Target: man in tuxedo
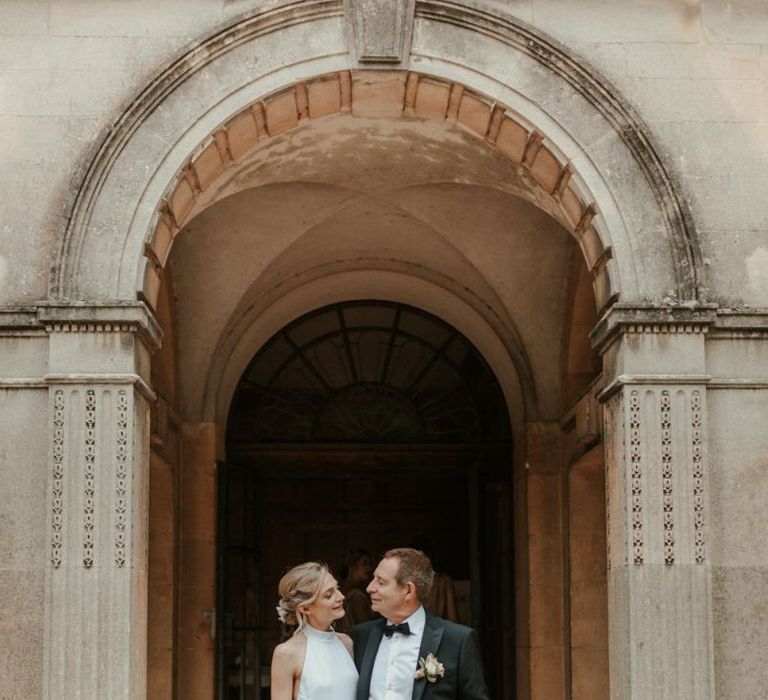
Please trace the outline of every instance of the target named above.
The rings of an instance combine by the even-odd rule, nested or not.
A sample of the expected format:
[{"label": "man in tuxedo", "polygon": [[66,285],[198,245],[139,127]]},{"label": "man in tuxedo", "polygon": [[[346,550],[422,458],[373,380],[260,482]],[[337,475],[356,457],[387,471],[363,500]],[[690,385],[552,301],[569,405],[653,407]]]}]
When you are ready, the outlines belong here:
[{"label": "man in tuxedo", "polygon": [[428,596],[434,576],[430,561],[421,551],[407,548],[389,550],[378,565],[367,591],[371,597],[372,609],[384,618],[359,625],[353,631],[355,663],[360,673],[356,700],[489,700],[476,635],[471,628],[432,616],[423,608],[422,601]]}]

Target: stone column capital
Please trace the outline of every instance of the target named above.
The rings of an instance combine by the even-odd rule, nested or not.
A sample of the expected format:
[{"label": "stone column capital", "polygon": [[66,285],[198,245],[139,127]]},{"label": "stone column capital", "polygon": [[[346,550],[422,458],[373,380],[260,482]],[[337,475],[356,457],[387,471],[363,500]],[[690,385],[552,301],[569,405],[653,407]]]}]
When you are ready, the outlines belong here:
[{"label": "stone column capital", "polygon": [[128,332],[137,335],[148,350],[153,351],[160,347],[163,334],[159,324],[149,306],[140,301],[104,303],[47,301],[37,304],[37,322],[49,333],[95,333]]},{"label": "stone column capital", "polygon": [[718,306],[713,304],[677,305],[649,304],[625,304],[617,303],[605,311],[590,334],[592,344],[601,354],[627,334],[704,334],[718,321]]},{"label": "stone column capital", "polygon": [[132,384],[152,402],[154,397],[149,387],[151,380],[151,353],[160,346],[162,331],[151,310],[142,302],[104,304],[55,302],[42,304],[36,310],[37,320],[48,338],[48,360],[43,379],[46,384],[90,385],[95,384]]},{"label": "stone column capital", "polygon": [[705,349],[705,341],[710,331],[717,324],[717,307],[712,305],[672,306],[616,304],[601,317],[591,334],[593,345],[603,358],[603,379],[599,399],[602,403],[623,386],[632,384],[675,385],[706,385],[709,380]]}]

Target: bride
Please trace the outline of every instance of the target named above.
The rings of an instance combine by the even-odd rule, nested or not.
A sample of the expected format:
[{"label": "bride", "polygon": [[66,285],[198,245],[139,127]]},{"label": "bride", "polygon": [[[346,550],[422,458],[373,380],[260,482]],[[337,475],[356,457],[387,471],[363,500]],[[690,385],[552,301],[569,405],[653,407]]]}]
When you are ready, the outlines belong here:
[{"label": "bride", "polygon": [[334,631],[331,624],[344,616],[344,598],[335,579],[324,564],[309,562],[297,566],[288,571],[279,582],[280,599],[277,607],[278,615],[283,623],[296,628],[291,638],[276,647],[273,656],[271,670],[271,700],[355,700],[358,674],[352,659],[352,641],[348,636]]}]

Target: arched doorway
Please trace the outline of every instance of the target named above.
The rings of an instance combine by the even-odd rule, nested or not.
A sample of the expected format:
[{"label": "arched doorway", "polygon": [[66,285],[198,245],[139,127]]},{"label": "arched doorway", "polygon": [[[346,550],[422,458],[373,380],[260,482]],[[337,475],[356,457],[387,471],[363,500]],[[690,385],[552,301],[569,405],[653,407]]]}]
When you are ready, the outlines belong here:
[{"label": "arched doorway", "polygon": [[[461,331],[490,363],[504,394],[514,437],[507,479],[513,482],[515,527],[497,527],[496,532],[514,542],[515,576],[502,591],[508,610],[516,610],[515,658],[493,670],[515,679],[518,698],[564,691],[587,675],[592,683],[578,697],[605,697],[607,688],[605,618],[593,612],[605,609],[605,583],[594,575],[588,590],[571,588],[568,550],[586,528],[568,528],[568,479],[563,466],[562,429],[570,433],[570,419],[560,426],[564,408],[590,390],[598,365],[590,355],[587,333],[596,320],[595,283],[605,301],[611,253],[594,246],[589,207],[578,237],[516,189],[498,189],[487,178],[503,172],[511,183],[532,185],[527,168],[510,168],[507,156],[459,126],[444,122],[437,128],[417,118],[361,118],[351,114],[310,121],[254,148],[225,174],[234,178],[217,189],[218,199],[190,218],[163,253],[170,276],[163,274],[158,293],[175,295],[183,411],[187,420],[201,421],[181,466],[182,501],[207,506],[182,517],[180,538],[188,543],[179,571],[181,646],[178,662],[180,688],[187,694],[214,687],[215,645],[224,642],[225,634],[210,638],[210,625],[200,619],[200,610],[217,609],[219,622],[227,624],[225,605],[215,597],[227,588],[216,584],[214,563],[203,577],[192,566],[214,560],[215,541],[210,537],[216,517],[214,469],[238,470],[225,447],[227,414],[255,352],[284,330],[286,321],[327,305],[374,299],[419,307]],[[241,688],[261,684],[259,649],[254,626],[245,621],[233,643],[242,653],[231,674]],[[575,618],[601,621],[596,635],[570,635]],[[392,75],[357,75],[358,83],[385,89]],[[595,266],[591,274],[581,248],[588,240]],[[603,572],[605,565],[592,556],[586,568]],[[593,478],[591,492],[601,499],[605,489]],[[258,552],[257,543],[240,541],[239,546]],[[591,434],[586,444],[593,448],[600,434]],[[232,493],[258,493],[256,485]],[[600,554],[598,533],[590,533]],[[589,469],[600,472],[599,459]],[[588,648],[573,649],[572,641]]]},{"label": "arched doorway", "polygon": [[[600,412],[594,407],[595,375],[600,370],[587,338],[596,320],[595,284],[607,279],[612,253],[599,254],[591,274],[580,246],[593,239],[591,231],[569,232],[558,219],[515,191],[491,186],[487,174],[504,173],[512,183],[531,183],[526,169],[509,168],[507,156],[459,127],[444,122],[438,127],[410,118],[368,120],[351,115],[317,119],[249,151],[230,184],[222,184],[216,201],[191,217],[164,253],[169,276],[163,271],[157,299],[173,294],[178,335],[181,405],[186,421],[198,421],[182,459],[180,501],[201,506],[180,519],[182,561],[179,570],[179,687],[188,696],[203,687],[213,690],[215,646],[229,642],[230,658],[218,680],[239,689],[260,687],[272,640],[261,640],[256,618],[228,618],[227,603],[220,598],[228,589],[215,575],[215,472],[227,471],[240,485],[217,491],[250,498],[250,512],[266,513],[255,474],[227,446],[227,417],[257,348],[285,345],[285,323],[313,309],[374,299],[421,308],[461,332],[491,365],[504,395],[512,434],[502,489],[511,489],[516,505],[494,529],[503,551],[514,540],[514,576],[499,588],[509,620],[516,611],[516,629],[490,644],[489,658],[513,648],[515,657],[491,666],[520,697],[540,697],[578,687],[573,697],[607,696],[603,511],[600,458],[579,466],[587,477],[570,476],[563,461],[577,459],[588,446],[598,451],[599,429],[587,435],[563,411],[585,397],[592,428]],[[275,587],[277,572],[262,586],[256,561],[262,544],[240,538],[237,570],[251,569],[256,584],[249,593],[240,578],[240,608],[250,595],[263,620],[275,601],[262,602],[254,590]],[[326,430],[328,423],[293,408],[281,411],[278,423],[288,433],[304,420],[301,446],[280,444],[284,465]],[[585,523],[582,504],[568,513],[570,487],[588,484],[591,520]],[[376,395],[406,417],[415,411],[389,390]],[[215,610],[222,628],[214,641],[200,610]],[[343,360],[348,354],[337,308],[330,333],[338,341]],[[294,359],[319,392],[324,384],[292,351]],[[384,89],[392,76],[360,76],[359,80]],[[562,450],[563,431],[573,436],[577,426],[575,450]],[[348,400],[366,396],[370,385],[342,392]],[[305,466],[292,485],[315,475]],[[282,438],[265,434],[259,448]],[[246,523],[243,532],[259,532],[259,523]],[[234,510],[220,503],[219,518]],[[203,576],[193,567],[211,562]],[[590,537],[591,551],[577,547]],[[384,325],[391,337],[394,320]],[[598,286],[604,301],[609,288]],[[317,557],[309,550],[298,558]]]},{"label": "arched doorway", "polygon": [[269,658],[282,632],[273,611],[278,580],[287,567],[305,560],[325,560],[336,570],[348,550],[365,549],[376,557],[394,545],[426,545],[437,569],[451,577],[455,596],[454,620],[474,626],[480,633],[493,698],[514,698],[514,614],[507,598],[515,577],[512,526],[512,439],[507,409],[499,383],[482,355],[459,331],[431,314],[404,304],[381,301],[355,301],[321,307],[287,324],[258,351],[241,378],[230,411],[227,433],[227,462],[219,468],[219,637],[218,690],[220,698],[267,698]]}]

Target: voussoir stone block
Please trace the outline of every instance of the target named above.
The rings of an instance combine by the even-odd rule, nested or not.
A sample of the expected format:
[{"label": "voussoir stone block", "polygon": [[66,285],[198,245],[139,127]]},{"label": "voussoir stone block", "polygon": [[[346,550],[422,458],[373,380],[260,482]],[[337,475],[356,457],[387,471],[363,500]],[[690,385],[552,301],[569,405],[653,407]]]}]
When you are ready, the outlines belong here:
[{"label": "voussoir stone block", "polygon": [[562,170],[562,166],[552,152],[547,147],[542,147],[538,152],[531,168],[531,174],[534,178],[547,192],[552,193],[554,190]]},{"label": "voussoir stone block", "polygon": [[150,304],[155,308],[162,280],[160,275],[160,271],[155,268],[152,264],[145,265],[144,278],[142,289],[144,295]]},{"label": "voussoir stone block", "polygon": [[184,220],[194,204],[195,198],[195,194],[193,188],[186,179],[182,177],[178,181],[170,197],[169,204],[170,209],[176,221],[180,223]]},{"label": "voussoir stone block", "polygon": [[487,133],[491,114],[491,105],[477,97],[464,91],[460,104],[458,114],[458,122],[473,131],[479,135],[483,136]]},{"label": "voussoir stone block", "polygon": [[379,72],[367,72],[353,71],[352,76],[352,114],[356,117],[397,117],[402,114],[404,106],[406,76],[404,72],[385,71]]},{"label": "voussoir stone block", "polygon": [[563,191],[560,201],[562,210],[565,215],[566,219],[571,226],[574,228],[581,218],[583,213],[583,207],[582,200],[569,184]]},{"label": "voussoir stone block", "polygon": [[275,136],[293,127],[298,123],[299,115],[297,106],[295,89],[291,89],[281,94],[276,96],[265,102],[266,124],[270,136]]},{"label": "voussoir stone block", "polygon": [[418,85],[414,109],[417,116],[429,119],[440,120],[444,119],[447,111],[450,93],[450,85],[445,83],[426,79],[420,79]]},{"label": "voussoir stone block", "polygon": [[234,161],[243,155],[256,145],[260,137],[259,131],[255,120],[251,110],[247,110],[228,123],[226,128],[230,153]]},{"label": "voussoir stone block", "polygon": [[341,111],[341,90],[340,81],[335,78],[333,79],[318,80],[307,83],[307,88],[309,112],[310,118],[317,118],[337,113]]},{"label": "voussoir stone block", "polygon": [[598,259],[603,255],[604,251],[603,243],[593,226],[588,226],[583,232],[580,239],[581,249],[584,254],[588,269],[592,269]]},{"label": "voussoir stone block", "polygon": [[595,296],[595,300],[598,308],[602,309],[606,305],[612,294],[612,290],[609,272],[605,266],[596,275],[593,282],[593,288]]},{"label": "voussoir stone block", "polygon": [[161,219],[156,227],[151,246],[154,254],[160,265],[164,267],[173,242],[173,232],[167,223]]},{"label": "voussoir stone block", "polygon": [[199,155],[193,162],[192,165],[202,190],[206,189],[224,169],[224,165],[218,148],[215,142],[211,142]]},{"label": "voussoir stone block", "polygon": [[527,130],[511,118],[508,117],[503,119],[496,140],[496,146],[506,155],[512,160],[517,163],[521,163],[522,161],[529,135]]}]

